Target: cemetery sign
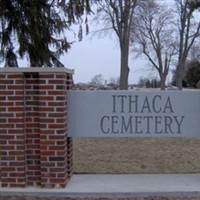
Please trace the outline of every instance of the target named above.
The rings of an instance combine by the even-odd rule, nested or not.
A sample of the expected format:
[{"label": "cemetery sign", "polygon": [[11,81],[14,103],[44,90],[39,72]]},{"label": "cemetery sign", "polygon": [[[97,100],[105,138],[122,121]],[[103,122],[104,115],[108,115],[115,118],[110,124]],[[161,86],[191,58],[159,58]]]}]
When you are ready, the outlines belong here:
[{"label": "cemetery sign", "polygon": [[196,92],[168,91],[167,92],[161,91],[156,92],[134,91],[70,91],[68,95],[68,116],[70,116],[68,123],[68,131],[70,137],[159,137],[189,137],[200,136],[200,92]]}]

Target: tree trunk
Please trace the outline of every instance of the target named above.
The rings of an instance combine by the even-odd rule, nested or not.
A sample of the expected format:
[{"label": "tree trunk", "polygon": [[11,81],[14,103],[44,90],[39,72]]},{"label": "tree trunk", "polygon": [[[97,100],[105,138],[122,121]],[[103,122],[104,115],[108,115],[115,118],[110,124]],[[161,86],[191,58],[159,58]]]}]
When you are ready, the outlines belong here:
[{"label": "tree trunk", "polygon": [[120,84],[119,89],[122,90],[127,90],[128,88],[128,79],[129,73],[128,60],[129,54],[128,56],[128,51],[126,51],[126,48],[122,48],[121,51],[121,60],[120,75]]},{"label": "tree trunk", "polygon": [[180,91],[181,89],[182,91],[183,85],[182,85],[184,74],[184,64],[179,62],[178,67],[177,65],[176,76],[176,85]]},{"label": "tree trunk", "polygon": [[160,86],[161,90],[165,90],[166,88],[166,84],[165,86],[166,81],[166,77],[168,77],[164,74],[160,74]]},{"label": "tree trunk", "polygon": [[180,69],[177,69],[176,74],[176,85],[180,91],[181,89],[182,91],[182,80],[181,76]]}]

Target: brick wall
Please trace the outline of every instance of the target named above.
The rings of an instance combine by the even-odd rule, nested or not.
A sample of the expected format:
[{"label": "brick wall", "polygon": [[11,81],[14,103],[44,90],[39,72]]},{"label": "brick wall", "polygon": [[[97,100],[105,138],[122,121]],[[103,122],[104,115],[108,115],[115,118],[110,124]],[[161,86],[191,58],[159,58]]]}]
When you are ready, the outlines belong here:
[{"label": "brick wall", "polygon": [[64,187],[72,173],[72,139],[67,137],[67,91],[72,87],[72,71],[61,68],[23,68],[14,69],[8,68],[0,70],[0,162],[0,182],[2,187],[23,187],[28,186],[55,187]]},{"label": "brick wall", "polygon": [[0,161],[1,168],[0,173],[1,177],[0,180],[2,184],[2,187],[20,187],[25,186],[25,137],[24,114],[24,92],[23,73],[14,73],[4,74],[0,73],[0,134],[0,155],[1,163]]}]

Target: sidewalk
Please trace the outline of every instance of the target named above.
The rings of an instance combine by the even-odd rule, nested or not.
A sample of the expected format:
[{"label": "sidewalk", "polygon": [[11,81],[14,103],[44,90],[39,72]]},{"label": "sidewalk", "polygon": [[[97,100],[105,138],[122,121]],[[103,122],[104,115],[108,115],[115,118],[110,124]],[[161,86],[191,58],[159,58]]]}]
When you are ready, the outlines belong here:
[{"label": "sidewalk", "polygon": [[31,187],[26,188],[22,189],[18,188],[17,189],[11,188],[0,188],[0,196],[12,195],[15,196],[21,195],[26,196],[45,196],[68,197],[92,197],[125,196],[131,197],[144,196],[154,196],[158,195],[171,196],[196,196],[200,197],[200,174],[156,174],[150,175],[145,174],[137,175],[139,174],[131,175],[74,175],[68,184],[66,188],[48,189],[35,188]]}]

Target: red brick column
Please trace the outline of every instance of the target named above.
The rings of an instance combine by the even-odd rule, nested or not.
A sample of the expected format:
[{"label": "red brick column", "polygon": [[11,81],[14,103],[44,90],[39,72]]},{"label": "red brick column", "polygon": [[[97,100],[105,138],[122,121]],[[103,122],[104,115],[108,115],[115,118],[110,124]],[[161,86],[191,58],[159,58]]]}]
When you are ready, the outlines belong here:
[{"label": "red brick column", "polygon": [[49,74],[41,73],[40,76],[40,91],[40,106],[39,110],[40,118],[40,145],[41,167],[41,183],[43,187],[53,187],[57,184],[63,186],[66,184],[68,176],[68,169],[67,164],[68,160],[67,156],[68,152],[67,143],[67,121],[66,123],[67,115],[67,100],[66,102],[67,94],[66,88],[67,84],[67,74]]},{"label": "red brick column", "polygon": [[0,73],[0,162],[0,176],[1,174],[0,180],[2,184],[2,187],[24,187],[26,183],[25,168],[25,139],[24,110],[24,78],[22,73]]},{"label": "red brick column", "polygon": [[26,184],[29,186],[40,185],[41,181],[40,162],[40,132],[39,125],[40,127],[39,110],[39,74],[37,73],[24,73],[24,97],[25,115],[24,119],[25,123],[25,127],[26,149],[26,153],[25,151],[26,157]]},{"label": "red brick column", "polygon": [[[67,137],[67,156],[68,176],[71,177],[73,173],[73,142],[72,138]],[[71,89],[73,84],[73,79],[72,74],[67,74],[67,76],[66,91],[67,91]],[[67,119],[69,117],[71,117],[67,115],[66,118]]]},{"label": "red brick column", "polygon": [[72,173],[72,139],[67,137],[67,90],[71,89],[72,83],[72,71],[64,68],[19,68],[17,69],[5,68],[0,70],[0,160],[0,182],[2,187],[21,187],[38,185],[42,187],[64,187]]}]

